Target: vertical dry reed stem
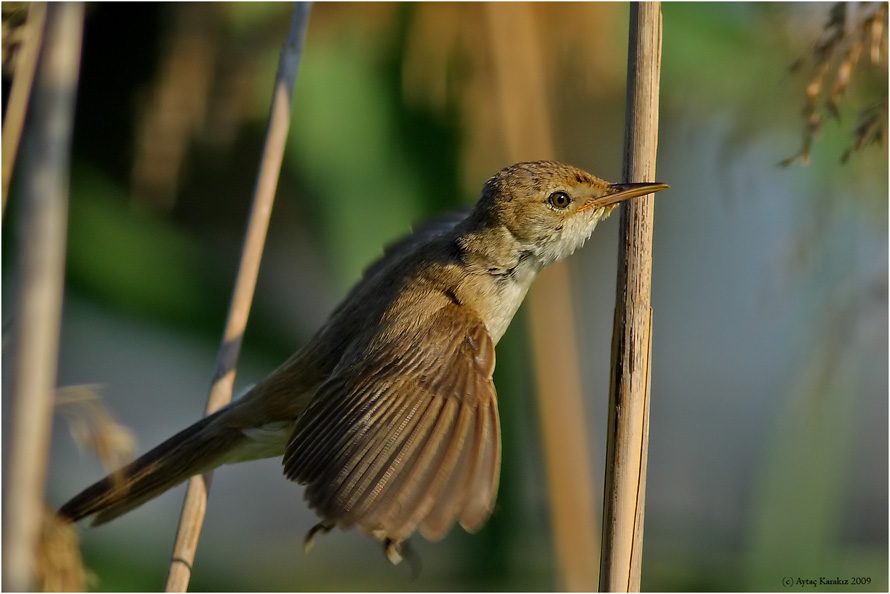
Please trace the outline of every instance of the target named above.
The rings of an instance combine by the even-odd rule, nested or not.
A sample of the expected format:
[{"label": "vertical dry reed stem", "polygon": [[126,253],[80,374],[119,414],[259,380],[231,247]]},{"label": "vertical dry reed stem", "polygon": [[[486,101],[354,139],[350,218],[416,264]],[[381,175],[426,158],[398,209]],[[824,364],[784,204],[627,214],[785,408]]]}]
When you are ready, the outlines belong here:
[{"label": "vertical dry reed stem", "polygon": [[8,99],[6,112],[3,123],[2,138],[2,184],[2,196],[0,196],[0,214],[5,213],[9,188],[21,135],[23,129],[44,31],[46,12],[46,2],[34,2],[29,6],[22,46],[16,59],[17,63]]},{"label": "vertical dry reed stem", "polygon": [[[569,274],[566,262],[561,262],[543,272],[532,287],[528,304],[539,417],[547,476],[547,485],[559,588],[571,591],[590,591],[596,587],[597,540],[592,477],[579,362],[576,346]],[[549,88],[533,4],[490,3],[485,6],[495,73],[495,90],[510,162],[555,157],[549,102],[545,90]]]},{"label": "vertical dry reed stem", "polygon": [[63,296],[70,152],[83,23],[83,4],[61,3],[48,7],[45,39],[36,80],[31,125],[26,135],[22,172],[24,182],[20,250],[20,286],[18,292],[12,415],[7,466],[3,484],[3,589],[20,591],[33,589],[36,568],[35,561],[44,510],[44,493],[56,375]]},{"label": "vertical dry reed stem", "polygon": [[[295,4],[289,33],[282,49],[274,89],[264,148],[262,156],[238,272],[206,410],[208,415],[226,404],[231,400],[236,365],[254,291],[286,141],[290,120],[290,107],[309,16],[309,3],[300,2]],[[165,587],[166,591],[184,592],[187,588],[203,521],[212,472],[192,478],[188,484],[178,532]]]},{"label": "vertical dry reed stem", "polygon": [[[612,368],[605,482],[603,536],[600,578],[600,591],[624,592],[639,591],[648,446],[650,349],[651,339],[651,262],[653,219],[653,200],[651,195],[626,202],[622,205],[615,321],[613,331]],[[661,54],[661,8],[658,2],[631,3],[630,14],[625,138],[624,181],[654,181],[658,122],[658,100]]]}]

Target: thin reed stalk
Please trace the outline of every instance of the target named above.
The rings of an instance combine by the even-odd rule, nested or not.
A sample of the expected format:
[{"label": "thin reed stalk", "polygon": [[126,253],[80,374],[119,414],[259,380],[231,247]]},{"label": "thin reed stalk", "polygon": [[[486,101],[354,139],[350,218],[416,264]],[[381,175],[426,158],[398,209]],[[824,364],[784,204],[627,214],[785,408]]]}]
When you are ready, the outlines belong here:
[{"label": "thin reed stalk", "polygon": [[45,482],[56,380],[64,282],[70,155],[74,110],[79,70],[84,8],[80,3],[52,4],[47,10],[45,43],[38,66],[30,127],[26,130],[22,162],[23,192],[18,290],[10,433],[4,479],[2,586],[5,591],[26,591],[34,589],[37,569],[36,559],[43,519]]},{"label": "thin reed stalk", "polygon": [[[231,399],[236,367],[255,287],[290,122],[290,107],[308,21],[310,3],[300,2],[295,4],[289,33],[281,51],[262,156],[238,272],[205,414],[210,414],[228,403]],[[213,472],[191,478],[188,484],[177,536],[165,587],[166,591],[183,592],[187,590],[205,512],[208,493]]]},{"label": "thin reed stalk", "polygon": [[2,194],[0,194],[0,216],[5,212],[9,189],[24,125],[43,38],[47,7],[45,2],[34,2],[29,5],[27,18],[24,25],[23,40],[18,53],[14,77],[12,81],[3,123],[2,136],[2,150],[0,154],[2,165],[0,176],[2,180]]}]

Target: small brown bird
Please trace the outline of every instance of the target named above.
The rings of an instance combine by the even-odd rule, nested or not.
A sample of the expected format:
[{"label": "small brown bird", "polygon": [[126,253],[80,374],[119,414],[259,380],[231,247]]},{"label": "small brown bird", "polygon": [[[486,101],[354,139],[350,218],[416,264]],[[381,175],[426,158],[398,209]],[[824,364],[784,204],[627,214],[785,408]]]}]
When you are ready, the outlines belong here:
[{"label": "small brown bird", "polygon": [[465,216],[428,226],[388,248],[313,337],[285,363],[239,399],[181,431],[141,457],[83,491],[61,507],[59,514],[73,521],[95,514],[93,526],[112,520],[191,477],[228,463],[282,455],[285,477],[306,486],[305,498],[322,520],[307,536],[307,546],[317,531],[354,526],[383,542],[388,558],[396,563],[402,543],[417,530],[430,541],[443,538],[456,521],[470,533],[482,528],[491,513],[497,493],[500,464],[500,429],[493,375],[496,344],[503,335],[539,270],[572,254],[620,201],[665,189],[665,183],[610,184],[579,169],[556,162],[524,162],[503,169],[486,182],[476,206]]}]

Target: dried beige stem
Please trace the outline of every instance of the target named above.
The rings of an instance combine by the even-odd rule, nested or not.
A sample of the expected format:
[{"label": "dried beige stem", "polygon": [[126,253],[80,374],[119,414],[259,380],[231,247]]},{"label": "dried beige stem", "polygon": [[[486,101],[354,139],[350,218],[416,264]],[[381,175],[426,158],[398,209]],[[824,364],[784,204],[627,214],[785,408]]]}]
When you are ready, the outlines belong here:
[{"label": "dried beige stem", "polygon": [[0,198],[0,213],[5,213],[9,188],[24,124],[43,37],[46,15],[46,2],[33,2],[28,9],[28,14],[24,29],[22,46],[18,53],[15,74],[12,82],[2,129],[2,188],[2,198]]},{"label": "dried beige stem", "polygon": [[70,152],[83,23],[83,4],[61,3],[48,7],[45,43],[37,75],[31,119],[24,146],[22,173],[24,181],[20,252],[20,286],[18,290],[12,416],[4,480],[2,586],[5,591],[26,591],[34,588],[37,553],[43,519],[46,470],[52,420],[63,297]]},{"label": "dried beige stem", "polygon": [[[639,591],[648,446],[648,425],[651,324],[651,262],[653,219],[653,198],[647,195],[622,204],[615,321],[613,333],[612,364],[604,501],[603,539],[600,575],[600,590],[618,592]],[[624,181],[654,181],[658,123],[658,95],[660,75],[662,24],[660,2],[631,3],[630,18],[624,171]]]},{"label": "dried beige stem", "polygon": [[[290,29],[281,53],[274,89],[264,148],[236,282],[206,410],[208,415],[230,402],[236,365],[254,291],[285,146],[290,119],[290,106],[309,15],[309,3],[299,2],[295,6]],[[212,472],[193,478],[189,481],[165,589],[169,591],[185,592],[187,588],[204,517]]]}]

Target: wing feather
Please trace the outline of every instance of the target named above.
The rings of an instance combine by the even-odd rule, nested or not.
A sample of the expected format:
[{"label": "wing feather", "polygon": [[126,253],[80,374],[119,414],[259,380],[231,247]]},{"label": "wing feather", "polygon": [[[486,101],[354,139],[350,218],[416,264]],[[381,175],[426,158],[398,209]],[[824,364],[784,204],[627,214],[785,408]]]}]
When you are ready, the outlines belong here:
[{"label": "wing feather", "polygon": [[401,542],[419,528],[428,539],[442,538],[457,520],[468,530],[479,530],[490,515],[497,492],[500,457],[500,438],[495,389],[491,378],[494,366],[494,346],[482,321],[470,309],[451,302],[438,313],[411,326],[411,336],[396,336],[387,344],[376,346],[366,360],[335,371],[319,389],[304,414],[298,419],[284,456],[285,476],[307,485],[306,498],[325,522],[347,527],[356,524],[363,532]]},{"label": "wing feather", "polygon": [[[346,509],[354,510],[353,513],[361,513],[361,509],[355,510],[356,506],[366,507],[379,495],[382,488],[366,497],[362,497],[379,482],[386,482],[386,467],[390,462],[391,457],[409,442],[412,431],[424,414],[431,401],[420,399],[398,398],[398,393],[405,390],[403,377],[399,377],[384,393],[397,396],[381,397],[390,404],[385,415],[368,420],[368,425],[372,427],[365,435],[363,440],[354,442],[355,454],[351,457],[361,464],[350,464],[348,460],[341,460],[345,470],[341,474],[341,486],[338,492],[338,497]],[[412,369],[417,358],[410,359],[405,371]]]},{"label": "wing feather", "polygon": [[[330,454],[331,444],[336,441],[350,441],[360,437],[363,432],[368,430],[381,406],[385,410],[397,403],[390,399],[382,399],[380,392],[386,387],[366,381],[354,390],[350,390],[346,381],[351,375],[348,371],[344,371],[322,387],[303,415],[305,422],[298,425],[290,441],[306,444],[298,463],[291,464],[290,459],[294,454],[294,450],[287,450],[284,459],[285,469],[290,468],[294,475],[302,473],[303,467],[326,459]],[[386,377],[385,371],[379,363],[364,371],[366,377]],[[409,367],[417,364],[417,355],[407,357],[405,363]],[[299,482],[306,483],[315,479],[312,474]],[[346,436],[333,429],[348,430]]]},{"label": "wing feather", "polygon": [[453,523],[457,513],[448,509],[451,483],[462,485],[465,481],[464,474],[457,468],[467,441],[474,411],[472,406],[462,405],[455,420],[448,442],[441,449],[441,458],[435,467],[430,479],[419,494],[417,502],[411,515],[400,519],[400,526],[404,530],[420,524],[422,534],[428,537],[428,533],[423,527],[429,519],[434,509],[442,508],[438,515],[450,516],[449,526]]},{"label": "wing feather", "polygon": [[449,478],[420,527],[420,531],[428,540],[435,541],[444,537],[450,529],[469,496],[472,482],[477,465],[477,453],[483,442],[483,436],[478,420],[480,416],[476,407],[464,405],[458,427],[452,445],[451,455],[457,455]]},{"label": "wing feather", "polygon": [[463,507],[460,517],[460,525],[469,532],[474,532],[480,529],[491,513],[498,485],[500,461],[499,422],[496,403],[493,399],[480,414],[482,425],[479,431],[482,443],[477,452],[476,466],[470,487],[467,491],[468,498]]},{"label": "wing feather", "polygon": [[390,447],[382,448],[377,457],[372,472],[367,472],[358,477],[361,481],[361,488],[355,490],[346,504],[354,516],[362,517],[391,491],[396,490],[408,474],[405,469],[419,453],[419,442],[423,439],[425,426],[435,422],[443,405],[442,401],[431,400],[422,404],[424,408],[416,414],[401,428],[399,439],[392,441],[384,435],[381,441]]},{"label": "wing feather", "polygon": [[443,444],[453,432],[459,406],[456,399],[444,399],[444,407],[436,421],[424,428],[425,437],[422,449],[412,465],[403,467],[402,474],[406,477],[405,484],[395,494],[392,502],[386,505],[386,512],[380,520],[382,524],[388,526],[387,535],[396,540],[404,540],[416,529],[417,520],[411,521],[414,516],[423,511],[420,501],[424,493],[434,481],[436,473],[443,469],[443,459],[445,452]]}]

